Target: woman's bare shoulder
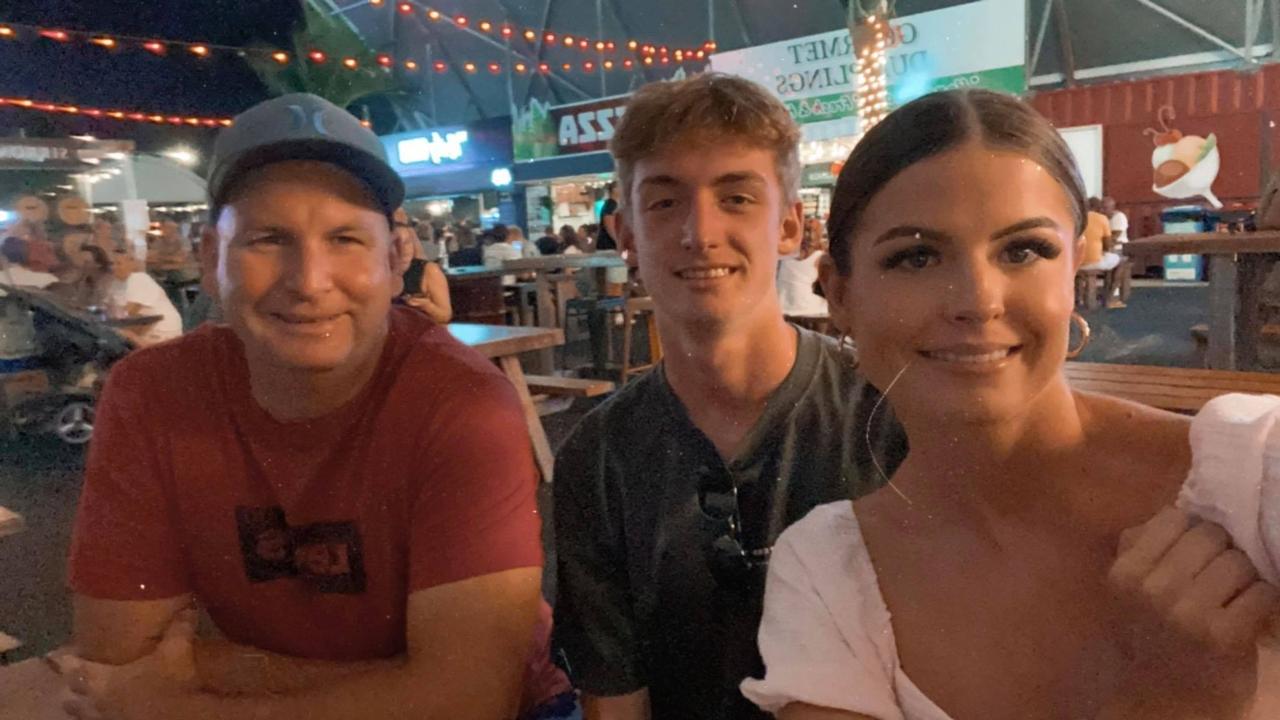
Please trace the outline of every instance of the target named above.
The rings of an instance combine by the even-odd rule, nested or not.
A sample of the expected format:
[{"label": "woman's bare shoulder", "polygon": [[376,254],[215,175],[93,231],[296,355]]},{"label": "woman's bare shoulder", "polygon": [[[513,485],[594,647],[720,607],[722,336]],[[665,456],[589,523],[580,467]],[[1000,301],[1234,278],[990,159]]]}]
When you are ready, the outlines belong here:
[{"label": "woman's bare shoulder", "polygon": [[1190,417],[1104,395],[1077,392],[1076,397],[1091,448],[1090,453],[1112,477],[1125,480],[1124,484],[1159,506],[1172,502],[1191,467]]}]

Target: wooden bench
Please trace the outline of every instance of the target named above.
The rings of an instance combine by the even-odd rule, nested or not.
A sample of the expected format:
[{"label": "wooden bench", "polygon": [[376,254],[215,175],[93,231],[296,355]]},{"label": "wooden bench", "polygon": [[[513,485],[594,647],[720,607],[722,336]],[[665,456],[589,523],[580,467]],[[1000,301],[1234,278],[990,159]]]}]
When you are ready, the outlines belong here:
[{"label": "wooden bench", "polygon": [[1081,269],[1077,271],[1075,282],[1075,302],[1078,307],[1082,307],[1089,311],[1101,307],[1104,301],[1100,295],[1107,286],[1106,279],[1109,271],[1093,269]]},{"label": "wooden bench", "polygon": [[1071,386],[1078,390],[1109,395],[1167,410],[1194,413],[1210,400],[1227,393],[1280,394],[1280,374],[1094,363],[1066,362],[1065,374]]},{"label": "wooden bench", "polygon": [[[25,529],[25,523],[22,516],[0,505],[0,537],[19,533]],[[9,653],[21,647],[23,643],[18,639],[0,631],[0,665],[6,665],[10,662]]]},{"label": "wooden bench", "polygon": [[25,529],[25,523],[22,516],[0,505],[0,537],[19,533]]},{"label": "wooden bench", "polygon": [[9,653],[22,647],[23,643],[17,639],[0,631],[0,666],[9,664],[10,660]]},{"label": "wooden bench", "polygon": [[610,393],[615,389],[615,384],[611,381],[557,376],[535,375],[526,375],[526,380],[531,394],[537,395],[563,396],[589,398],[596,397]]}]

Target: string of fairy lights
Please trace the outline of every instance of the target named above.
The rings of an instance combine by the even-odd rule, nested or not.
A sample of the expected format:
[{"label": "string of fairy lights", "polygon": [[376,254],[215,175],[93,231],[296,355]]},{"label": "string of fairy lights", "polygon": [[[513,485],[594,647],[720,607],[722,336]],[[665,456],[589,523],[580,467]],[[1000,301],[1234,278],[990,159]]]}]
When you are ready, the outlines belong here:
[{"label": "string of fairy lights", "polygon": [[[589,54],[588,59],[575,62],[481,61],[469,60],[433,61],[430,68],[441,75],[453,68],[472,74],[484,71],[499,75],[509,69],[518,74],[552,72],[554,68],[568,72],[631,71],[639,65],[648,66],[705,62],[717,45],[710,40],[697,47],[684,48],[643,42],[633,39],[623,41],[597,39],[517,27],[508,23],[497,24],[486,19],[474,20],[463,14],[448,16],[433,7],[421,11],[424,19],[511,40],[518,36],[533,47],[540,41],[548,47],[560,47]],[[0,23],[0,41],[43,40],[66,44],[93,45],[110,52],[131,48],[144,50],[158,56],[183,55],[204,59],[220,54],[269,59],[281,65],[302,61],[315,65],[332,64],[350,71],[357,71],[369,64],[389,70],[398,67],[412,73],[423,68],[416,59],[378,51],[368,63],[355,56],[334,55],[322,48],[310,48],[300,57],[279,48],[250,48],[206,42],[134,36],[14,23]],[[399,9],[417,12],[415,5],[401,1]],[[617,55],[628,52],[635,57]]]},{"label": "string of fairy lights", "polygon": [[73,104],[53,103],[30,98],[12,97],[0,97],[0,107],[9,107],[20,109],[81,116],[102,119],[151,123],[161,125],[217,128],[232,125],[230,118],[179,115],[121,109],[107,109],[88,107]]},{"label": "string of fairy lights", "polygon": [[[636,40],[600,39],[531,28],[459,14],[449,15],[436,8],[407,1],[369,0],[372,7],[393,6],[403,15],[419,15],[423,20],[490,35],[510,42],[522,40],[532,48],[538,45],[580,51],[589,57],[573,62],[529,61],[518,55],[512,60],[431,60],[426,68],[418,60],[385,52],[373,53],[372,58],[336,55],[316,46],[299,55],[277,48],[245,47],[151,36],[139,36],[0,21],[0,41],[52,42],[69,45],[93,46],[107,53],[139,48],[159,57],[193,57],[205,60],[220,55],[269,59],[282,66],[301,61],[317,67],[327,65],[355,72],[375,67],[390,71],[398,68],[411,74],[425,69],[441,75],[453,71],[470,75],[486,73],[497,76],[509,71],[517,75],[579,72],[591,74],[706,61],[717,46],[712,40],[691,48],[675,47]],[[0,106],[105,119],[163,124],[214,127],[231,124],[228,118],[199,117],[133,109],[90,108],[28,97],[0,97]]]},{"label": "string of fairy lights", "polygon": [[886,35],[891,32],[887,15],[871,14],[863,22],[862,27],[855,28],[855,46],[858,50],[854,68],[857,76],[856,106],[861,132],[865,133],[885,118],[889,110],[888,91],[886,74],[887,58],[887,46]]}]

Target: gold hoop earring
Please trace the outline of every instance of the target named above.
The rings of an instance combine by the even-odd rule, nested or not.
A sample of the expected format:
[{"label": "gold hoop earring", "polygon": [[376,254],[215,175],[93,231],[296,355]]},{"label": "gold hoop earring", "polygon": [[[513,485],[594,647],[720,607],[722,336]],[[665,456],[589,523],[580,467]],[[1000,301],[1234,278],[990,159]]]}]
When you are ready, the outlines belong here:
[{"label": "gold hoop earring", "polygon": [[1082,353],[1089,343],[1091,336],[1091,330],[1089,325],[1085,318],[1077,312],[1073,311],[1070,318],[1072,325],[1076,326],[1080,331],[1081,335],[1081,343],[1074,349],[1069,348],[1066,356],[1069,360],[1077,357]]},{"label": "gold hoop earring", "polygon": [[857,369],[859,364],[857,345],[851,335],[842,332],[838,338],[838,348],[841,354],[850,357],[852,368]]}]

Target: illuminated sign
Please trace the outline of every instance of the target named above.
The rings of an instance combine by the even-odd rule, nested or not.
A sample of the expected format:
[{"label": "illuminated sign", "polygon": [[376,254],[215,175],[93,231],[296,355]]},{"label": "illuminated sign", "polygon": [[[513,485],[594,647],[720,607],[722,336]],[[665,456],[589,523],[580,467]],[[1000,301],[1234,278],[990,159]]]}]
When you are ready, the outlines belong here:
[{"label": "illuminated sign", "polygon": [[466,129],[442,134],[434,131],[428,136],[421,136],[399,141],[397,145],[398,162],[405,165],[428,162],[439,165],[447,161],[458,161],[464,156],[464,146],[469,142],[469,134]]}]

